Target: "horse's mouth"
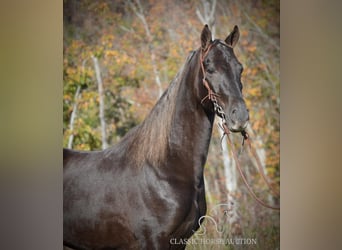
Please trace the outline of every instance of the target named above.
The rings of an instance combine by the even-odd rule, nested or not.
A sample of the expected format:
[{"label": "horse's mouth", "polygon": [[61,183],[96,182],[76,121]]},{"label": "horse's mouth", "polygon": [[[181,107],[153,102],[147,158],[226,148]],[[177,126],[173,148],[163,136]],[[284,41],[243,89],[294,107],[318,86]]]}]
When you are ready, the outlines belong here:
[{"label": "horse's mouth", "polygon": [[228,126],[229,130],[234,133],[242,132],[243,131],[247,128],[248,124],[248,121],[244,122],[243,124],[239,123],[235,123],[231,125]]},{"label": "horse's mouth", "polygon": [[236,133],[244,131],[244,129],[240,128],[242,129],[237,129],[229,128],[230,132]]}]

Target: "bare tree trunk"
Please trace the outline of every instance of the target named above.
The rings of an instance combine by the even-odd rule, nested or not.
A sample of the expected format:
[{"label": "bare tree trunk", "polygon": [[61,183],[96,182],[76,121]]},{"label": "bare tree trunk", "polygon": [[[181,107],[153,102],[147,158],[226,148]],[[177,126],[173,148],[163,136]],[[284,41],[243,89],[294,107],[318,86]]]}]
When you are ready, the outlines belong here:
[{"label": "bare tree trunk", "polygon": [[[239,206],[239,201],[235,198],[237,191],[237,177],[238,177],[236,169],[236,163],[232,159],[232,157],[228,150],[227,139],[224,137],[222,141],[222,158],[224,166],[225,181],[226,187],[227,192],[228,190],[227,200],[228,208],[227,212],[228,218],[228,222],[230,226],[230,232],[231,236],[238,236],[242,234],[240,219],[240,216],[238,212]],[[220,136],[223,137],[223,130],[219,129]]]},{"label": "bare tree trunk", "polygon": [[100,69],[99,65],[98,60],[95,56],[92,55],[91,57],[93,61],[94,65],[97,82],[98,83],[99,101],[100,105],[99,110],[99,115],[101,126],[102,145],[102,149],[106,149],[108,146],[106,139],[106,127],[104,115],[104,99],[103,84],[101,76]]},{"label": "bare tree trunk", "polygon": [[135,5],[132,1],[128,1],[133,11],[136,15],[141,21],[144,27],[146,35],[148,39],[149,45],[149,51],[151,58],[152,67],[155,78],[155,81],[157,85],[158,89],[158,97],[160,97],[163,93],[162,85],[161,82],[157,65],[155,52],[152,42],[153,44],[153,37],[150,31],[150,29],[145,17],[144,12],[144,10],[140,2],[140,0],[135,0]]},{"label": "bare tree trunk", "polygon": [[80,84],[77,88],[74,99],[73,112],[72,110],[70,121],[69,128],[71,133],[69,138],[67,147],[70,149],[72,148],[72,145],[74,136],[73,132],[74,128],[74,121],[76,117],[77,109],[78,100],[80,92],[81,86],[80,88]]},{"label": "bare tree trunk", "polygon": [[212,202],[212,196],[209,186],[209,184],[205,176],[204,175],[204,180],[206,195],[207,198],[209,203],[211,204]]},{"label": "bare tree trunk", "polygon": [[203,12],[201,13],[198,7],[196,10],[196,14],[199,19],[202,23],[203,24],[208,24],[208,25],[211,30],[212,34],[212,38],[214,39],[216,34],[215,23],[215,18],[216,4],[216,0],[210,1],[205,0],[201,0],[203,8]]},{"label": "bare tree trunk", "polygon": [[[225,180],[226,188],[228,191],[233,193],[236,192],[237,188],[237,177],[236,173],[235,162],[232,160],[231,155],[228,150],[227,141],[225,137],[222,142],[222,157],[224,168]],[[223,132],[221,130],[220,132],[221,136],[223,136]]]}]

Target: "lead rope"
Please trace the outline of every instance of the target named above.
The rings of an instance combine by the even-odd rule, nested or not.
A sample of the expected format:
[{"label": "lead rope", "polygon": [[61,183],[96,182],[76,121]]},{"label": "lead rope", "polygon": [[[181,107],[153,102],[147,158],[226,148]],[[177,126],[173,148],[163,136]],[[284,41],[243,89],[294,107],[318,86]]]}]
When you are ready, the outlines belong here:
[{"label": "lead rope", "polygon": [[[275,189],[274,188],[268,180],[263,171],[261,162],[254,147],[252,147],[251,140],[248,133],[245,130],[241,132],[241,133],[243,137],[243,142],[247,142],[248,146],[249,149],[256,161],[258,170],[260,173],[264,181],[267,185],[268,187],[274,195],[275,196],[279,197],[280,195],[279,191]],[[241,144],[243,145],[245,143]]]},{"label": "lead rope", "polygon": [[[272,206],[267,204],[260,199],[259,199],[250,186],[247,181],[247,179],[244,174],[242,170],[239,162],[236,153],[235,147],[231,140],[229,135],[230,133],[228,128],[225,122],[222,122],[222,125],[221,125],[225,135],[227,136],[228,142],[232,150],[232,152],[234,160],[236,163],[237,168],[243,181],[251,195],[259,204],[267,208],[269,208],[275,210],[280,210],[280,207]],[[244,130],[243,134],[244,135],[244,140],[247,140],[250,144],[248,134]],[[266,178],[263,174],[265,180],[269,187],[270,187],[268,181],[266,181]],[[254,156],[257,160],[258,159],[260,163],[260,161],[258,157]],[[262,172],[259,167],[259,172],[263,173]]]},{"label": "lead rope", "polygon": [[[216,98],[220,96],[213,92],[208,83],[206,79],[206,74],[203,63],[205,57],[208,53],[212,45],[209,46],[204,53],[201,49],[200,64],[203,76],[203,83],[205,87],[208,91],[208,95],[201,100],[201,104],[207,99],[211,100],[213,104],[215,113],[222,119],[222,123],[220,126],[224,133],[223,137],[226,135],[228,139],[228,142],[232,150],[233,157],[241,177],[248,190],[253,198],[261,205],[267,208],[275,210],[280,210],[280,207],[271,206],[267,204],[260,199],[256,195],[248,183],[246,178],[242,170],[236,154],[235,148],[231,140],[229,135],[230,133],[226,123],[225,115],[222,107],[218,103]],[[260,160],[256,153],[255,149],[251,146],[250,137],[246,131],[242,131],[241,133],[243,137],[243,143],[247,141],[249,148],[257,163],[258,169],[267,185],[272,192],[274,194],[279,197],[279,192],[273,189],[271,185],[268,181],[262,169]],[[222,137],[221,141],[224,138]]]}]

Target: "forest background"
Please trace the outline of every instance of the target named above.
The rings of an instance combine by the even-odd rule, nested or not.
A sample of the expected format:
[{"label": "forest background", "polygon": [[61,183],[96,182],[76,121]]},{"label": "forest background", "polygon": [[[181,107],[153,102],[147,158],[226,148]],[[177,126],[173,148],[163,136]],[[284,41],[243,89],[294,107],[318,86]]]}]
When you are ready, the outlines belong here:
[{"label": "forest background", "polygon": [[[242,76],[243,92],[250,115],[249,130],[266,175],[276,189],[280,185],[279,145],[280,123],[279,70],[280,44],[279,1],[273,0],[236,1],[220,0],[198,0],[176,1],[166,0],[96,1],[84,0],[78,1],[64,0],[63,79],[63,147],[84,150],[98,150],[117,143],[128,130],[141,122],[151,109],[176,74],[189,52],[200,47],[200,33],[205,23],[209,24],[215,38],[225,39],[236,23],[240,29],[240,39],[235,49],[236,56],[245,68]],[[220,238],[252,238],[257,240],[257,245],[246,245],[244,249],[279,249],[279,213],[262,207],[254,201],[241,181],[225,141],[222,146],[220,130],[215,128],[205,169],[205,176],[208,214],[214,218],[221,233],[217,233],[215,226],[207,219],[205,223],[207,231],[206,235],[194,235],[194,237]],[[279,205],[279,199],[272,196],[259,174],[248,150],[243,150],[239,157],[250,184],[261,198],[270,204]],[[234,134],[233,139],[239,149],[241,147],[241,137]],[[242,246],[224,245],[220,249],[234,249]],[[189,246],[190,249],[212,249],[204,246]],[[218,204],[228,204],[221,207],[216,209]]]}]

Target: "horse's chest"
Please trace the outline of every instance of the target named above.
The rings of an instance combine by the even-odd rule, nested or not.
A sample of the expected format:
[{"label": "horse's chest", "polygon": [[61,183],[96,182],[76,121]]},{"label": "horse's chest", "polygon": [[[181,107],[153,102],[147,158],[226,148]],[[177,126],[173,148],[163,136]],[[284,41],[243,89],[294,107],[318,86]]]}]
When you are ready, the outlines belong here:
[{"label": "horse's chest", "polygon": [[183,200],[180,204],[180,208],[179,206],[181,216],[179,216],[178,224],[177,237],[190,237],[199,227],[201,221],[201,217],[205,215],[206,211],[206,204],[205,197],[204,186],[200,186],[200,188],[196,188],[191,197],[187,197],[187,200]]}]

